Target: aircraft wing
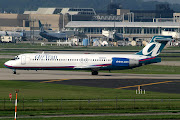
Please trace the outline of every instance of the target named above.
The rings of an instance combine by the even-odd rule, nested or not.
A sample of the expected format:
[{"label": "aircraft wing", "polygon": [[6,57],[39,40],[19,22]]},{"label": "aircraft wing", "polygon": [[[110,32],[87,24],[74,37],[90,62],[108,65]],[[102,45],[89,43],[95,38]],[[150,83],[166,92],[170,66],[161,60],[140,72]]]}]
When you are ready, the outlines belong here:
[{"label": "aircraft wing", "polygon": [[85,69],[96,68],[100,68],[96,66],[77,66],[73,68],[76,69]]},{"label": "aircraft wing", "polygon": [[91,69],[95,68],[99,68],[109,66],[112,64],[102,64],[100,65],[85,65],[79,66],[75,66],[74,69],[90,69],[93,68]]}]

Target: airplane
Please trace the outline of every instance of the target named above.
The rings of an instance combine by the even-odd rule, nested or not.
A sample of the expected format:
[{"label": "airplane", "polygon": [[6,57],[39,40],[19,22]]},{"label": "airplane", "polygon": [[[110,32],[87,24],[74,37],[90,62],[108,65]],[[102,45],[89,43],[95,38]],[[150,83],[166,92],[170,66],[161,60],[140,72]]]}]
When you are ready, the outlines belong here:
[{"label": "airplane", "polygon": [[25,36],[24,32],[20,32],[8,31],[0,31],[0,36],[7,36],[20,37],[24,37]]},{"label": "airplane", "polygon": [[43,37],[44,38],[45,38],[50,42],[56,40],[64,39],[65,41],[67,38],[67,37],[78,34],[78,31],[67,30],[55,32],[49,32],[45,31],[43,26],[40,21],[39,19],[39,27],[40,31],[39,35]]},{"label": "airplane", "polygon": [[4,66],[10,69],[12,69],[14,74],[16,74],[16,69],[29,70],[91,70],[92,75],[98,75],[98,71],[101,70],[115,70],[130,69],[144,65],[161,62],[161,58],[157,58],[157,57],[160,53],[167,43],[167,42],[172,40],[172,36],[155,36],[151,39],[150,43],[145,46],[142,50],[137,53],[133,54],[45,54],[44,52],[39,54],[40,53],[35,53],[21,54],[17,56],[15,56],[15,58],[4,63]]}]

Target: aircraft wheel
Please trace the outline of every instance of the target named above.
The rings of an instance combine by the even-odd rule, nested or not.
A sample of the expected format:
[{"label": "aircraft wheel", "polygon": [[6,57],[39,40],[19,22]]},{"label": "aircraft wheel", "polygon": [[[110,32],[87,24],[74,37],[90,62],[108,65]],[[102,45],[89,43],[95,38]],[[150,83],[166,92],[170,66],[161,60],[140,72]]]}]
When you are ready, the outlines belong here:
[{"label": "aircraft wheel", "polygon": [[92,71],[92,75],[98,75],[98,71]]},{"label": "aircraft wheel", "polygon": [[16,74],[16,70],[13,70],[13,74]]}]

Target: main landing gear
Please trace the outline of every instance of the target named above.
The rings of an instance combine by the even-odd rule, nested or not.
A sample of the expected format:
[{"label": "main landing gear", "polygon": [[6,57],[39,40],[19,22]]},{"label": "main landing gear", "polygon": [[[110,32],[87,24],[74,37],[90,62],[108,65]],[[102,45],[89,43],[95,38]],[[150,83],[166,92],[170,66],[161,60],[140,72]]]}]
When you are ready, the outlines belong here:
[{"label": "main landing gear", "polygon": [[92,75],[98,75],[98,71],[92,71]]},{"label": "main landing gear", "polygon": [[16,69],[13,69],[13,74],[16,74]]}]

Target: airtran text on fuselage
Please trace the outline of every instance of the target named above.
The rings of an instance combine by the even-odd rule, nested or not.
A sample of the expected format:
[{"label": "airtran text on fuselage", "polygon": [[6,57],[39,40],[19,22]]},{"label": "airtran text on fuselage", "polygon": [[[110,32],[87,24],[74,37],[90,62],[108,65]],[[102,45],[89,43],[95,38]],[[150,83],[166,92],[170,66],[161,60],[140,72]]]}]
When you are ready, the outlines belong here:
[{"label": "airtran text on fuselage", "polygon": [[129,63],[129,61],[116,61],[116,63]]},{"label": "airtran text on fuselage", "polygon": [[43,59],[44,60],[54,60],[59,58],[55,55],[47,55],[43,54],[45,55],[41,54],[40,55],[36,55],[35,58],[37,60]]}]

